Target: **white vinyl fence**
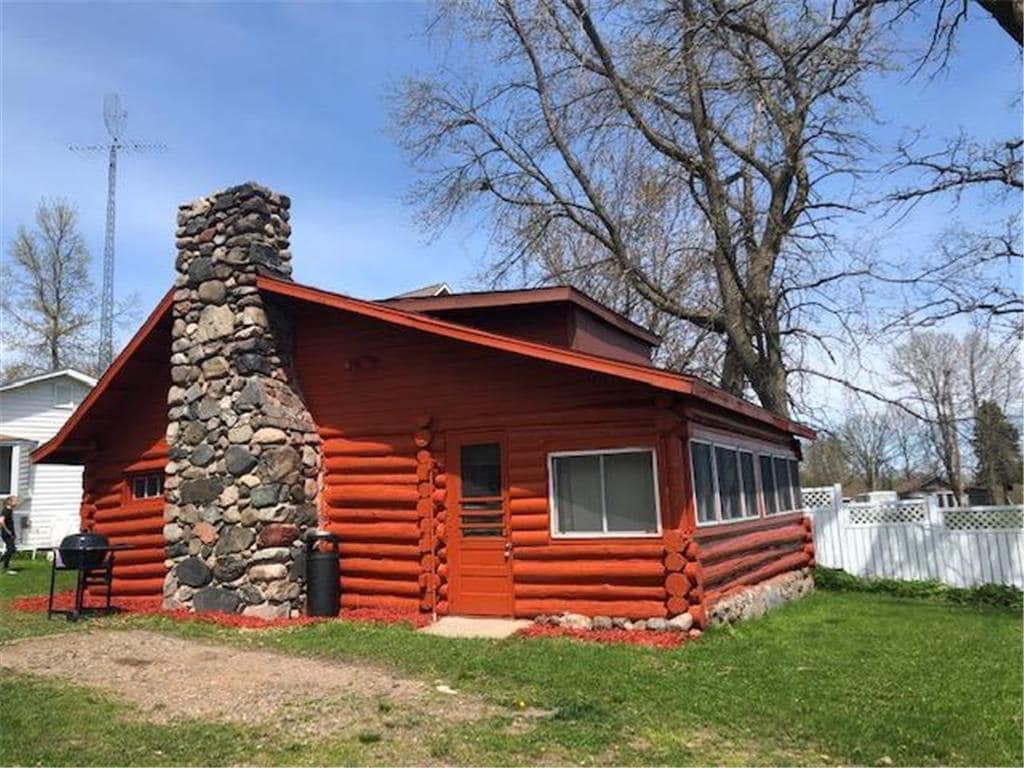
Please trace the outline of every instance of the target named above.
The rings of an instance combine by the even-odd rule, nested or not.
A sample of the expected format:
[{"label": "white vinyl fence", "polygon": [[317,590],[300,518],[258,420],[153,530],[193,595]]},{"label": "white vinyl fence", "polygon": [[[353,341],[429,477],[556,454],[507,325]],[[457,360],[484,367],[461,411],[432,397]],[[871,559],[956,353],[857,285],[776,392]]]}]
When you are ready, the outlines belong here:
[{"label": "white vinyl fence", "polygon": [[813,520],[816,562],[824,567],[840,568],[856,576],[913,580],[937,580],[952,586],[963,587],[992,583],[1011,585],[1024,589],[1024,506],[997,506],[940,508],[926,499],[868,503],[843,503],[841,485],[829,487],[803,489],[804,507]]}]

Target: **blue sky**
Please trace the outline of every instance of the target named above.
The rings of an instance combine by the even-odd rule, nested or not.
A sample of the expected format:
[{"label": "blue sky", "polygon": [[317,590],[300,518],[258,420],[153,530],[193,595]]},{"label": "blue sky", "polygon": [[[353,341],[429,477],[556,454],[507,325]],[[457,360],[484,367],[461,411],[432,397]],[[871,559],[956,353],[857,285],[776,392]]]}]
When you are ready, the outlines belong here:
[{"label": "blue sky", "polygon": [[[387,87],[404,76],[433,68],[447,52],[422,36],[430,8],[422,4],[2,4],[2,93],[0,97],[0,238],[6,246],[19,222],[29,222],[37,202],[44,195],[64,195],[79,205],[82,227],[98,264],[103,251],[106,157],[71,154],[68,144],[100,142],[106,137],[100,115],[104,93],[118,90],[127,104],[129,135],[140,141],[163,141],[168,150],[153,155],[125,155],[119,171],[117,293],[138,293],[141,311],[147,312],[173,280],[173,222],[177,203],[249,178],[292,196],[296,279],[358,296],[381,297],[441,279],[466,288],[482,262],[487,238],[469,221],[430,242],[414,225],[411,211],[401,200],[413,177],[387,129]],[[890,78],[872,85],[880,115],[899,116],[874,130],[877,140],[889,140],[909,125],[924,125],[937,137],[963,128],[981,135],[1007,136],[1019,131],[1019,116],[1010,102],[1019,79],[1017,55],[1009,38],[974,7],[960,43],[962,52],[948,74],[935,81]],[[887,249],[916,249],[953,215],[947,203],[924,208],[887,238]]]}]

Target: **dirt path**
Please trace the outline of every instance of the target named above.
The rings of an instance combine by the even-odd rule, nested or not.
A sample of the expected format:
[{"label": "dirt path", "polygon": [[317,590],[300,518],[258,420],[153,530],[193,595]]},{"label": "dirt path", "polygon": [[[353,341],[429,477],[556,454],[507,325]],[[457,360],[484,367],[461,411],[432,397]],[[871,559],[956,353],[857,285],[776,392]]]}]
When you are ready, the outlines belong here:
[{"label": "dirt path", "polygon": [[27,639],[0,647],[0,667],[99,689],[133,705],[146,720],[167,721],[180,716],[231,721],[246,724],[268,723],[299,733],[342,735],[372,730],[377,726],[414,728],[421,723],[429,723],[440,710],[448,722],[474,720],[496,713],[494,708],[471,696],[439,692],[425,682],[398,677],[382,668],[361,663],[342,663],[181,639],[150,632],[98,630]]}]

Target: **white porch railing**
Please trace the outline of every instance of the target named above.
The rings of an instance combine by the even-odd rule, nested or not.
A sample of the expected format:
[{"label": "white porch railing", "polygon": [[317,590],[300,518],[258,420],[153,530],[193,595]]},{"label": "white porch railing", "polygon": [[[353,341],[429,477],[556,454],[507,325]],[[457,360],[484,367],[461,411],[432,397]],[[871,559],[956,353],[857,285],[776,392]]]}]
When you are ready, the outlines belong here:
[{"label": "white porch railing", "polygon": [[802,489],[804,504],[814,523],[815,559],[820,565],[842,569],[856,576],[908,580],[935,580],[957,587],[975,586],[986,583],[1006,584],[1024,588],[1024,506],[1000,506],[940,508],[924,499],[880,503],[843,504],[841,486],[837,486]]}]

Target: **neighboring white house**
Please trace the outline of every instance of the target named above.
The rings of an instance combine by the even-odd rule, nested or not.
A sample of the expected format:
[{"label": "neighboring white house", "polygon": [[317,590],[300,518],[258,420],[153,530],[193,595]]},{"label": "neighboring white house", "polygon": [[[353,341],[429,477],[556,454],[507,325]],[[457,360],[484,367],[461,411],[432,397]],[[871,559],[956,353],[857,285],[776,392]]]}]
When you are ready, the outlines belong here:
[{"label": "neighboring white house", "polygon": [[96,383],[94,378],[70,368],[19,380],[0,386],[0,499],[15,494],[21,501],[15,513],[16,532],[20,548],[53,547],[66,534],[77,531],[82,490],[82,467],[69,465],[33,465],[30,460],[30,452],[56,434]]}]

